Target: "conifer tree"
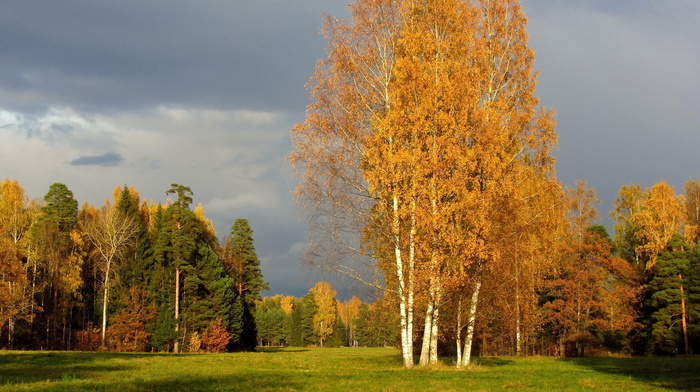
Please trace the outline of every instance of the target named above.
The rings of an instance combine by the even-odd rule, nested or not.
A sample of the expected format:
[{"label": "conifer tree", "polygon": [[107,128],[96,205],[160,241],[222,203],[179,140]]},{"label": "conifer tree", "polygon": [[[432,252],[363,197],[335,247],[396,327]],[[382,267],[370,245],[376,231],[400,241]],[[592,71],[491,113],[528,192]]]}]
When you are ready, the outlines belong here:
[{"label": "conifer tree", "polygon": [[697,267],[693,268],[698,262],[698,258],[690,251],[680,236],[675,236],[664,253],[658,259],[655,269],[654,276],[649,285],[652,293],[649,300],[652,312],[650,320],[653,351],[660,354],[669,354],[675,349],[687,355],[692,354],[691,345],[691,333],[695,328],[689,322],[700,317],[700,308],[698,308],[697,297],[698,288],[694,287],[697,283]]},{"label": "conifer tree", "polygon": [[260,261],[256,253],[253,237],[253,231],[246,219],[237,219],[231,228],[230,234],[225,240],[224,246],[220,253],[227,272],[233,280],[236,293],[240,299],[243,308],[242,329],[238,348],[246,350],[254,350],[258,340],[254,315],[256,301],[261,299],[260,293],[270,288],[264,279],[260,267]]}]

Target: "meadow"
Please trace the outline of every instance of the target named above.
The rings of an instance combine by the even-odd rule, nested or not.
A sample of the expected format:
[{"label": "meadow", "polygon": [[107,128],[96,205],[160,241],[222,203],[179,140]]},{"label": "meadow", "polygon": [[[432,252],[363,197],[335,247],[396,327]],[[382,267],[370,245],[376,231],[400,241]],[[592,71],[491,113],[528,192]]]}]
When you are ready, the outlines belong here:
[{"label": "meadow", "polygon": [[700,390],[700,358],[592,358],[564,359],[539,357],[529,358],[498,357],[478,358],[475,365],[463,370],[454,370],[448,357],[443,364],[430,368],[403,370],[398,350],[378,348],[284,348],[280,349],[264,349],[254,353],[198,354],[170,354],[67,352],[34,352],[0,351],[0,391],[274,391],[502,391],[635,391]]}]

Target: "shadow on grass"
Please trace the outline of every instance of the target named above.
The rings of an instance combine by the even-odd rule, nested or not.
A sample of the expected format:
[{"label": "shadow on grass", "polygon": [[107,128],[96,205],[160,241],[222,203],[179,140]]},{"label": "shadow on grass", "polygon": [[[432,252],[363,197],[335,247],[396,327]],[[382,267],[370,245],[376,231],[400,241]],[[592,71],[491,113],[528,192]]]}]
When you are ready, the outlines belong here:
[{"label": "shadow on grass", "polygon": [[70,352],[52,353],[39,353],[33,352],[22,354],[6,354],[0,355],[0,385],[16,385],[47,381],[87,379],[98,373],[129,370],[133,367],[123,365],[105,364],[95,363],[99,360],[101,361],[116,356],[104,353],[74,353]]},{"label": "shadow on grass", "polygon": [[[135,365],[130,365],[127,361],[141,358],[172,357],[185,354],[151,353],[120,353],[98,352],[47,352],[27,351],[14,353],[0,353],[0,386],[27,384],[41,382],[84,380],[92,378],[99,374],[120,371],[128,371],[139,367]],[[192,358],[202,354],[186,354]],[[115,359],[120,361],[116,364],[108,362]]]},{"label": "shadow on grass", "polygon": [[311,351],[308,349],[295,347],[291,348],[287,347],[257,347],[256,350],[257,352],[266,353],[277,353],[286,352],[290,353],[299,352],[306,352]]},{"label": "shadow on grass", "polygon": [[[252,373],[247,375],[239,374],[230,374],[211,377],[203,377],[189,376],[185,378],[170,377],[161,379],[133,380],[128,383],[127,390],[138,391],[264,391],[276,390],[295,391],[307,390],[309,383],[299,379],[299,376],[277,375]],[[114,386],[97,382],[82,383],[79,389],[93,391],[109,391],[120,390]],[[48,388],[43,390],[54,392],[71,390],[64,385],[58,385],[52,389]]]},{"label": "shadow on grass", "polygon": [[690,391],[700,391],[700,358],[696,357],[692,358],[674,358],[652,357],[618,358],[584,357],[586,358],[567,358],[562,360],[600,372],[618,375],[622,377],[627,377],[659,387],[667,389]]},{"label": "shadow on grass", "polygon": [[513,360],[496,357],[477,357],[474,362],[480,366],[489,367],[493,367],[509,365],[513,363]]}]

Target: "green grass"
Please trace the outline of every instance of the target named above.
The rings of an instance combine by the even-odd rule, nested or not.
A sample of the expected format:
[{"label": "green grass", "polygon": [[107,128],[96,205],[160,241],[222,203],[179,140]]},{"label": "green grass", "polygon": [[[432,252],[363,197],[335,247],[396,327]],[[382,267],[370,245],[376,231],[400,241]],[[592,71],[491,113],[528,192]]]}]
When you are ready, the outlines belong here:
[{"label": "green grass", "polygon": [[217,391],[263,391],[267,390],[300,391],[499,391],[627,391],[700,390],[700,358],[589,358],[575,359],[537,358],[477,358],[478,364],[464,370],[456,370],[447,362],[429,369],[403,370],[398,350],[353,348],[325,349],[290,349],[268,349],[255,353],[209,354],[148,354],[61,352],[34,352],[0,351],[0,391]]}]

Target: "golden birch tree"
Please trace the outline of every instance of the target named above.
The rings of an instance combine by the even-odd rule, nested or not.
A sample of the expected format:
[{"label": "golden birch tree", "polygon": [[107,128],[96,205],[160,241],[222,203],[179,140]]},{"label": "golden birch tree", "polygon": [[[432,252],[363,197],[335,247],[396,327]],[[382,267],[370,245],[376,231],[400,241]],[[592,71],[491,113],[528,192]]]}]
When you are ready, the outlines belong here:
[{"label": "golden birch tree", "polygon": [[310,290],[317,308],[313,318],[313,328],[319,338],[321,346],[333,333],[338,315],[335,296],[336,296],[336,291],[332,289],[331,285],[326,282],[318,282]]},{"label": "golden birch tree", "polygon": [[22,259],[27,257],[28,253],[27,244],[25,237],[40,208],[36,202],[31,201],[17,181],[7,179],[0,183],[0,265],[0,323],[0,330],[6,321],[8,330],[8,348],[12,349],[15,322],[22,319],[32,320],[34,313],[34,297],[36,293],[35,286],[31,284],[29,276],[30,263],[23,263]]},{"label": "golden birch tree", "polygon": [[[537,110],[532,50],[527,47],[524,15],[517,1],[403,1],[359,0],[351,6],[352,22],[338,22],[329,18],[326,27],[329,38],[328,58],[321,61],[312,82],[313,103],[309,105],[306,121],[291,132],[296,147],[290,159],[302,171],[302,181],[296,192],[311,214],[311,223],[324,228],[319,247],[338,246],[374,256],[387,286],[398,298],[404,366],[413,366],[413,320],[417,290],[425,291],[425,319],[421,365],[437,361],[439,309],[445,300],[445,293],[455,287],[470,285],[471,299],[470,315],[476,315],[482,273],[501,253],[495,244],[503,228],[493,227],[495,222],[503,219],[496,210],[503,199],[513,197],[521,167],[549,167],[549,150],[555,139],[551,113]],[[336,262],[333,267],[352,276],[358,270]],[[346,239],[359,232],[365,241],[352,246]],[[472,333],[466,339],[471,348]]]},{"label": "golden birch tree", "polygon": [[641,243],[637,248],[640,253],[645,256],[646,261],[645,270],[653,267],[657,259],[665,249],[674,234],[679,233],[681,226],[684,221],[684,200],[682,195],[677,195],[672,187],[661,181],[645,191],[641,206],[641,210],[632,216],[631,220],[639,229],[637,233]]}]

